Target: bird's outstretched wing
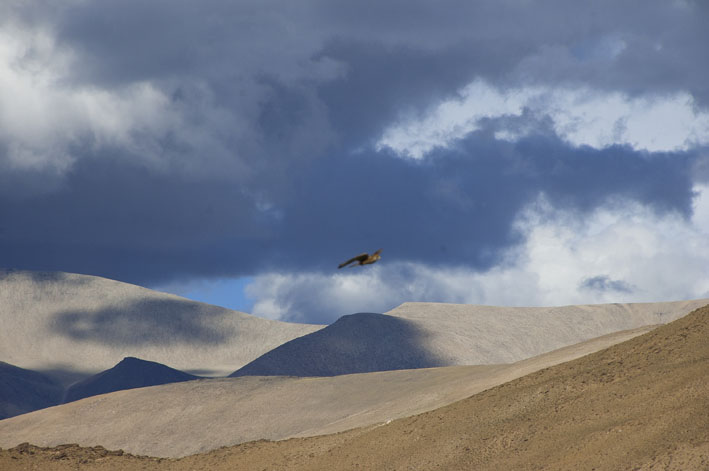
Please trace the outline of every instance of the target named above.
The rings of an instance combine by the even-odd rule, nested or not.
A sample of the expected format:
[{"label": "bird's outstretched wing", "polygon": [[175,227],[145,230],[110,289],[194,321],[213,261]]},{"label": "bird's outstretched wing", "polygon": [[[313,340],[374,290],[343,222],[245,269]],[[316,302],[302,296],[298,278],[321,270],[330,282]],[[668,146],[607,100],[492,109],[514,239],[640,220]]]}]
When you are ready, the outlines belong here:
[{"label": "bird's outstretched wing", "polygon": [[360,262],[364,261],[369,257],[368,253],[362,253],[352,258],[345,262],[341,263],[338,267],[338,269],[348,265],[349,264],[353,262]]}]

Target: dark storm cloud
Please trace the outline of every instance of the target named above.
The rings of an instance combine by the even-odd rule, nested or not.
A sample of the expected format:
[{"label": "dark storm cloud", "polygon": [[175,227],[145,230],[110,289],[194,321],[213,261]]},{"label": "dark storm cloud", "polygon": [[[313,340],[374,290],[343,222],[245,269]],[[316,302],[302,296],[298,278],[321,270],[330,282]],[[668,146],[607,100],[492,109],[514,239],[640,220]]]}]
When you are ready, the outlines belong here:
[{"label": "dark storm cloud", "polygon": [[454,150],[441,151],[428,162],[407,162],[374,153],[364,153],[321,162],[315,170],[301,177],[301,191],[285,208],[285,228],[295,257],[301,258],[303,254],[317,254],[323,262],[335,259],[342,254],[342,246],[350,249],[386,247],[387,259],[415,261],[433,265],[463,265],[485,268],[496,262],[499,250],[519,241],[511,226],[520,210],[543,194],[558,208],[574,210],[580,217],[600,206],[619,201],[636,201],[654,208],[659,213],[676,211],[687,216],[691,213],[692,194],[691,171],[694,156],[683,154],[651,154],[634,152],[630,148],[617,146],[601,150],[574,148],[553,137],[524,139],[515,144],[496,140],[482,132],[471,135]]},{"label": "dark storm cloud", "polygon": [[[261,73],[288,74],[309,58],[326,52],[329,41],[378,44],[381,50],[397,48],[437,53],[458,49],[473,60],[477,75],[492,79],[509,77],[517,67],[531,73],[529,80],[601,80],[610,73],[608,85],[631,87],[687,86],[691,92],[708,90],[703,79],[707,71],[704,46],[709,38],[704,22],[708,8],[703,1],[623,1],[571,2],[560,0],[534,2],[489,0],[477,2],[451,1],[433,4],[427,1],[351,2],[323,1],[300,2],[207,0],[199,3],[189,2],[127,0],[123,1],[81,2],[61,8],[47,8],[54,2],[17,2],[12,12],[28,21],[52,23],[62,41],[84,57],[81,69],[72,76],[98,82],[173,77],[182,75],[233,78]],[[609,38],[620,40],[626,44],[617,62],[602,63]],[[470,64],[448,62],[445,69],[456,74],[458,67],[469,68]]]},{"label": "dark storm cloud", "polygon": [[[155,155],[143,156],[137,151],[88,137],[65,145],[75,161],[65,170],[19,169],[5,163],[13,138],[0,133],[0,265],[11,267],[85,272],[146,284],[183,276],[245,275],[272,270],[328,270],[349,252],[384,248],[387,258],[443,265],[492,266],[501,250],[519,241],[511,225],[520,210],[543,193],[556,206],[575,209],[581,215],[615,199],[637,201],[661,211],[691,212],[691,166],[697,154],[649,154],[618,146],[605,149],[573,148],[547,132],[511,144],[479,131],[418,163],[371,150],[386,128],[400,116],[418,116],[478,77],[501,87],[527,84],[584,85],[635,94],[687,90],[704,106],[709,103],[706,52],[709,37],[701,18],[703,3],[678,8],[671,2],[411,2],[219,2],[129,1],[81,2],[47,10],[44,2],[15,2],[7,11],[27,28],[46,28],[55,36],[58,50],[71,51],[72,65],[53,85],[60,92],[75,90],[119,92],[135,84],[148,83],[169,98],[169,111],[182,118],[175,127],[146,137]],[[131,129],[131,140],[140,137],[151,130]]]},{"label": "dark storm cloud", "polygon": [[707,184],[709,181],[709,147],[705,147],[703,148],[697,149],[697,158],[694,166],[692,170],[693,177],[695,181]]},{"label": "dark storm cloud", "polygon": [[331,271],[340,258],[352,252],[385,248],[387,260],[417,261],[435,266],[468,266],[485,269],[497,261],[498,252],[519,240],[511,225],[518,212],[543,192],[555,206],[575,210],[578,216],[617,199],[637,201],[655,208],[658,212],[677,211],[688,215],[691,210],[691,156],[679,154],[639,154],[621,146],[600,151],[587,148],[575,149],[556,139],[527,139],[514,144],[494,140],[482,132],[470,136],[457,150],[439,154],[429,162],[411,162],[372,152],[327,158],[291,174],[291,185],[279,194],[280,207],[259,209],[251,197],[227,182],[193,182],[177,176],[160,175],[116,160],[83,161],[71,174],[64,189],[51,194],[8,201],[4,209],[3,257],[5,266],[93,273],[143,284],[192,275],[244,275],[273,270],[300,270]]},{"label": "dark storm cloud", "polygon": [[229,182],[208,181],[198,182],[186,180],[178,175],[156,174],[143,167],[113,159],[93,160],[86,159],[77,164],[61,190],[28,198],[3,200],[2,216],[8,230],[2,235],[3,265],[36,269],[48,269],[98,274],[129,281],[144,283],[154,279],[164,279],[170,271],[178,275],[193,271],[198,274],[242,273],[255,269],[247,255],[259,244],[266,244],[272,236],[269,215],[257,213],[252,199]]}]

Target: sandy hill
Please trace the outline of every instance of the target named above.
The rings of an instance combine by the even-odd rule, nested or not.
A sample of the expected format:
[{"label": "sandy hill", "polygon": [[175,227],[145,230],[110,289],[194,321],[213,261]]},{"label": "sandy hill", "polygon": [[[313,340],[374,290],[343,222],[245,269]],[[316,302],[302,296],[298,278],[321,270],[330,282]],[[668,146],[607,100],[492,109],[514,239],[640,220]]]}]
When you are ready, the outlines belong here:
[{"label": "sandy hill", "polygon": [[63,387],[45,375],[25,369],[0,361],[0,420],[9,417],[58,404],[62,400]]},{"label": "sandy hill", "polygon": [[391,371],[315,378],[281,377],[246,377],[203,380],[116,392],[71,403],[0,421],[0,447],[10,447],[26,441],[42,445],[56,445],[69,442],[85,445],[99,445],[152,456],[175,457],[259,439],[280,439],[337,432],[408,416],[445,405],[531,372],[589,353],[648,331],[650,327],[612,334],[509,365],[462,366],[439,368]]},{"label": "sandy hill", "polygon": [[478,365],[510,363],[610,333],[650,325],[662,324],[676,319],[709,302],[709,299],[679,302],[587,305],[554,307],[504,307],[434,303],[406,303],[385,314],[360,313],[343,317],[323,329],[288,342],[268,352],[235,372],[230,376],[261,375],[328,376],[365,372],[461,365]]},{"label": "sandy hill", "polygon": [[131,357],[127,357],[114,367],[65,387],[50,377],[34,371],[20,368],[0,361],[0,420],[83,398],[116,391],[199,379],[199,377],[185,373],[155,362],[146,361]]},{"label": "sandy hill", "polygon": [[426,343],[424,338],[428,332],[419,329],[414,322],[398,317],[372,313],[360,313],[341,317],[334,323],[321,330],[290,341],[274,349],[233,373],[232,377],[251,375],[256,376],[281,375],[292,376],[331,376],[355,373],[444,366],[449,364],[435,357],[425,347]]},{"label": "sandy hill", "polygon": [[[398,421],[371,430],[354,433],[343,442],[287,468],[296,469],[388,469],[664,469],[690,470],[709,469],[709,329],[709,307],[705,307],[684,318],[639,337],[583,358],[521,378],[438,410]],[[282,452],[293,446],[306,446],[294,442],[282,444]]]},{"label": "sandy hill", "polygon": [[160,460],[130,456],[111,456],[103,449],[83,449],[73,446],[58,449],[41,450],[26,445],[0,453],[0,466],[41,466],[51,464],[53,469],[74,469],[82,459],[82,469],[188,469],[235,470],[268,469],[293,470],[379,469],[396,470],[420,469],[599,470],[709,470],[709,307],[704,307],[677,321],[601,351],[514,380],[441,408],[418,415],[338,434],[273,442],[260,441],[175,460]]},{"label": "sandy hill", "polygon": [[199,379],[198,376],[188,374],[159,363],[147,361],[131,357],[126,357],[114,367],[73,384],[66,390],[63,403],[69,402],[92,396],[123,390],[180,382]]},{"label": "sandy hill", "polygon": [[421,336],[422,345],[429,353],[447,365],[460,364],[486,364],[509,363],[613,332],[649,325],[664,324],[675,320],[700,307],[709,304],[709,298],[689,301],[646,303],[623,303],[550,307],[511,307],[433,303],[405,303],[385,314],[407,320],[426,335]]},{"label": "sandy hill", "polygon": [[[163,363],[187,373],[203,376],[228,375],[285,343],[326,327],[273,321],[100,277],[54,272],[0,271],[0,359],[16,366],[44,373],[62,382],[65,386],[109,368],[127,356]],[[640,304],[613,304],[546,308],[496,307],[425,303],[406,303],[375,320],[363,315],[347,318],[328,327],[327,333],[305,339],[269,355],[247,369],[250,374],[337,374],[384,369],[510,363],[609,333],[649,325],[665,323],[678,318],[709,300]],[[393,342],[385,349],[388,359],[375,355],[381,350],[368,339],[372,334]],[[344,323],[359,335],[342,335]],[[382,331],[372,332],[371,322],[377,322]],[[356,361],[346,359],[351,352],[357,353]],[[348,340],[338,345],[332,345],[337,338]]]},{"label": "sandy hill", "polygon": [[42,372],[59,379],[66,385],[111,367],[128,355],[167,364],[189,373],[209,376],[226,375],[282,343],[324,327],[273,321],[104,278],[74,274],[0,270],[0,359],[16,366]]}]

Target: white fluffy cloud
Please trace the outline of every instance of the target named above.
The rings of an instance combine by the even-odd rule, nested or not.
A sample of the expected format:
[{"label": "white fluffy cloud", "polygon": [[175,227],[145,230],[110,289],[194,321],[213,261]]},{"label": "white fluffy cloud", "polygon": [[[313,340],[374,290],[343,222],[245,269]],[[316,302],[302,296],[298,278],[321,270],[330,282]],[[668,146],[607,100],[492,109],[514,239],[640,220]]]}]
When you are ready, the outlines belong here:
[{"label": "white fluffy cloud", "polygon": [[[121,155],[155,170],[172,170],[194,177],[235,176],[245,180],[250,177],[248,159],[254,160],[265,153],[263,139],[255,119],[263,100],[269,99],[269,89],[247,78],[233,86],[242,88],[240,102],[222,103],[207,78],[185,76],[174,79],[146,78],[120,83],[104,83],[76,80],[76,69],[81,68],[86,60],[64,43],[60,43],[51,27],[40,24],[29,25],[5,19],[0,25],[0,144],[6,151],[0,155],[0,167],[24,171],[52,173],[61,177],[80,157]],[[323,125],[319,110],[310,109],[299,123],[300,127]],[[298,135],[289,142],[292,147],[311,149],[327,138],[309,138],[306,143],[297,142]],[[320,74],[328,75],[315,67]]]},{"label": "white fluffy cloud", "polygon": [[68,67],[71,60],[70,56],[57,50],[50,32],[38,30],[30,31],[6,23],[0,31],[0,140],[9,141],[7,156],[10,166],[30,168],[52,167],[61,171],[72,162],[64,146],[57,143],[72,137],[71,110],[66,109],[71,101],[51,91],[52,86],[59,78],[59,74]]},{"label": "white fluffy cloud", "polygon": [[231,153],[220,143],[227,136],[232,139],[249,126],[218,106],[208,88],[196,83],[184,88],[183,98],[190,101],[189,106],[174,100],[154,82],[140,81],[112,88],[67,83],[68,69],[75,65],[73,53],[58,46],[50,32],[37,29],[5,27],[0,33],[0,142],[5,142],[8,148],[5,164],[10,168],[41,171],[51,170],[58,174],[65,172],[75,161],[77,148],[83,153],[117,149],[151,167],[160,168],[173,164],[191,172],[197,172],[205,166],[186,158],[179,163],[181,152],[165,152],[167,141],[171,140],[173,149],[185,149],[184,155],[201,155],[227,162]]},{"label": "white fluffy cloud", "polygon": [[[709,296],[709,228],[702,216],[709,208],[708,188],[702,186],[700,195],[695,202],[695,217],[688,220],[677,214],[660,215],[636,203],[627,203],[613,207],[600,208],[582,220],[576,219],[574,215],[554,210],[542,202],[526,211],[518,222],[520,229],[528,235],[520,260],[508,271],[537,274],[534,304],[559,304],[601,302],[632,302],[670,300]],[[603,283],[588,283],[595,279]]]},{"label": "white fluffy cloud", "polygon": [[11,167],[36,169],[51,168],[61,172],[74,161],[70,149],[73,144],[90,137],[96,145],[116,143],[131,144],[133,130],[164,126],[165,97],[148,84],[137,84],[119,93],[113,93],[89,87],[75,88],[62,82],[73,63],[73,55],[68,51],[58,47],[50,31],[38,29],[13,28],[6,25],[0,33],[0,139],[9,143],[8,162]]},{"label": "white fluffy cloud", "polygon": [[384,312],[405,301],[421,301],[521,306],[624,302],[653,302],[709,297],[709,186],[696,187],[695,214],[690,220],[675,214],[660,215],[636,203],[624,203],[601,208],[581,220],[574,214],[553,209],[542,197],[523,212],[516,222],[516,228],[525,235],[524,243],[509,250],[501,263],[486,272],[478,272],[467,269],[435,268],[413,263],[388,263],[385,258],[380,264],[365,268],[338,271],[332,275],[316,274],[268,274],[257,276],[246,292],[254,301],[253,314],[269,318],[303,322],[328,323],[343,315],[358,311]]},{"label": "white fluffy cloud", "polygon": [[618,144],[629,145],[637,150],[660,151],[686,150],[690,147],[709,143],[709,113],[697,110],[692,96],[684,91],[671,94],[633,97],[620,92],[605,92],[584,88],[518,87],[501,90],[481,80],[475,80],[460,91],[457,98],[443,102],[423,117],[403,118],[385,131],[377,144],[377,149],[389,148],[404,157],[420,159],[437,147],[446,147],[481,127],[483,120],[507,117],[520,117],[527,110],[527,128],[522,124],[511,128],[502,123],[497,126],[496,138],[514,141],[531,131],[535,120],[550,117],[555,132],[563,139],[576,146],[586,145],[597,148]]}]

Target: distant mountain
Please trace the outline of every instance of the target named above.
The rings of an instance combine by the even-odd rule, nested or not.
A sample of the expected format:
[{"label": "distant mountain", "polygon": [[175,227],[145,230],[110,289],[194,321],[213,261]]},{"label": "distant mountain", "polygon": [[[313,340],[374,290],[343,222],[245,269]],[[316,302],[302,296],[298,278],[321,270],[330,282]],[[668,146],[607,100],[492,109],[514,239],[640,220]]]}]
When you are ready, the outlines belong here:
[{"label": "distant mountain", "polygon": [[38,272],[0,269],[0,359],[38,371],[45,371],[61,381],[65,386],[111,367],[127,356],[152,359],[193,374],[209,376],[224,376],[284,342],[320,329],[324,326],[289,323],[264,319],[240,312],[121,282],[94,276],[57,272]]},{"label": "distant mountain", "polygon": [[611,333],[651,325],[665,324],[682,317],[692,311],[709,303],[709,298],[696,300],[646,303],[624,303],[535,307],[490,306],[440,303],[426,303],[406,302],[385,314],[411,322],[423,334],[420,339],[426,349],[448,365],[473,365],[511,363],[570,345]]},{"label": "distant mountain", "polygon": [[230,376],[331,376],[354,373],[433,367],[445,364],[427,349],[423,340],[427,333],[419,329],[413,322],[400,318],[382,314],[370,313],[359,313],[341,317],[333,324],[321,330],[290,341],[265,354],[231,374]]},{"label": "distant mountain", "polygon": [[198,376],[191,375],[156,362],[147,361],[131,357],[126,357],[114,367],[74,384],[67,389],[64,398],[64,403],[75,401],[87,397],[123,390],[199,379]]},{"label": "distant mountain", "polygon": [[516,307],[463,305],[440,303],[406,303],[384,314],[361,313],[342,317],[332,325],[279,346],[233,372],[230,376],[262,376],[282,375],[301,376],[328,376],[355,373],[439,366],[500,364],[518,361],[614,332],[670,322],[709,302],[709,299],[672,302],[619,304],[578,305],[553,307]]},{"label": "distant mountain", "polygon": [[196,468],[218,458],[224,469],[233,466],[269,468],[279,466],[288,456],[309,457],[278,468],[288,470],[381,469],[518,470],[539,469],[552,470],[709,470],[709,309],[708,305],[679,320],[628,341],[566,363],[545,369],[430,412],[365,429],[335,439],[325,436],[304,440],[293,440],[274,451],[272,444],[265,441],[248,446],[218,451],[218,455],[202,455],[190,464]]},{"label": "distant mountain", "polygon": [[[705,469],[709,441],[707,376],[709,356],[709,306],[687,318],[638,337],[613,335],[590,342],[592,349],[578,345],[511,365],[449,367],[317,378],[259,377],[219,378],[124,391],[90,398],[0,421],[0,463],[4,453],[8,463],[36,463],[24,446],[9,454],[7,449],[25,441],[43,447],[72,443],[158,457],[178,457],[252,441],[248,446],[218,450],[215,455],[193,457],[182,463],[195,467],[233,469],[290,468],[300,463],[299,469],[528,469],[531,462],[548,469]],[[354,434],[304,440],[274,441],[342,431],[365,426]],[[703,460],[688,461],[687,450],[703,451]],[[66,448],[44,451],[51,462]],[[656,461],[652,467],[636,461],[644,456]],[[426,410],[432,411],[406,420],[394,420]],[[147,460],[132,467],[151,466],[156,462]],[[618,345],[622,338],[634,340]],[[438,404],[449,406],[434,411]]]},{"label": "distant mountain", "polygon": [[10,417],[59,404],[62,398],[63,387],[48,377],[40,373],[22,368],[0,361],[0,420]]}]

